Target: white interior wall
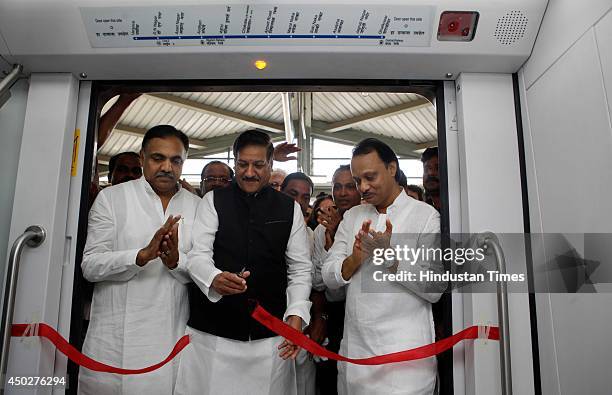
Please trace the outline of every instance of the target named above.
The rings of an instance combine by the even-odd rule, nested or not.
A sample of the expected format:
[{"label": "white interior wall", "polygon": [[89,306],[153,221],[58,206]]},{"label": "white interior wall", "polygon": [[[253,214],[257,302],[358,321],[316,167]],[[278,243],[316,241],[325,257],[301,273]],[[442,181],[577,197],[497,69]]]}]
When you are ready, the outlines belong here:
[{"label": "white interior wall", "polygon": [[[575,242],[577,233],[610,233],[612,218],[609,202],[612,191],[612,13],[612,2],[602,0],[590,1],[587,8],[584,3],[570,0],[551,0],[531,57],[520,72],[528,185],[532,232],[574,234],[563,237],[547,235],[545,240],[534,245],[534,270],[542,269],[542,265],[559,251],[552,245],[583,248]],[[612,350],[608,329],[612,321],[612,294],[536,294],[542,394],[609,394],[610,357]],[[607,251],[599,256],[612,257],[612,246],[606,245]],[[594,285],[601,291],[603,285]]]},{"label": "white interior wall", "polygon": [[0,289],[3,295],[7,258],[13,240],[9,240],[9,235],[18,165],[27,99],[28,81],[24,79],[16,82],[11,89],[11,98],[0,109],[0,179],[2,183],[0,190],[0,282]]}]

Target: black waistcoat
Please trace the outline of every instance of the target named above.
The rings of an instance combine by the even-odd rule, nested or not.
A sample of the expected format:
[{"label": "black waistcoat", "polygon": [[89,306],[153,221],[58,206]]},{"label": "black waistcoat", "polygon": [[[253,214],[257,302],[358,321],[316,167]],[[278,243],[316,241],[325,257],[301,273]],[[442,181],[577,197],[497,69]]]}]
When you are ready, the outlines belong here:
[{"label": "black waistcoat", "polygon": [[255,195],[246,195],[235,182],[226,188],[214,190],[213,199],[219,222],[213,247],[213,257],[215,265],[219,270],[238,273],[244,268],[252,273],[247,280],[247,291],[241,294],[224,296],[216,303],[211,303],[194,283],[189,284],[190,317],[188,323],[189,327],[218,336],[242,341],[261,339],[276,335],[250,317],[250,298],[258,301],[261,306],[281,320],[286,309],[287,270],[285,254],[293,222],[294,202],[291,198],[267,186]]}]

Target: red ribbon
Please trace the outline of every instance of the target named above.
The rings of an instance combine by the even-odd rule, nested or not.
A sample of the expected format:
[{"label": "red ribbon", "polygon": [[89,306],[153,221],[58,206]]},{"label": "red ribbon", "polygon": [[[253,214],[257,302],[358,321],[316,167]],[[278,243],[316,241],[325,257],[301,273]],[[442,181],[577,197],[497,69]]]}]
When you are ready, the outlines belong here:
[{"label": "red ribbon", "polygon": [[[331,352],[301,333],[270,314],[260,306],[257,306],[252,313],[252,317],[267,328],[313,354],[331,359],[362,365],[376,365],[421,359],[436,355],[449,349],[462,340],[479,338],[479,326],[469,327],[454,335],[434,343],[409,350],[361,359],[350,358]],[[140,369],[125,369],[111,366],[94,360],[84,355],[66,341],[60,334],[47,324],[42,323],[38,324],[38,333],[33,333],[28,328],[35,324],[13,324],[12,329],[12,337],[39,336],[46,338],[54,344],[58,350],[79,366],[95,371],[126,375],[147,373],[156,370],[169,362],[185,348],[190,342],[189,336],[185,335],[180,338],[169,355],[162,362]],[[497,327],[490,327],[487,335],[487,339],[499,340],[499,331]]]},{"label": "red ribbon", "polygon": [[[156,370],[169,362],[187,346],[190,342],[189,336],[185,335],[176,343],[171,353],[162,361],[156,364],[140,369],[125,369],[111,366],[94,360],[81,353],[73,346],[66,341],[60,334],[47,324],[40,323],[38,329],[38,336],[44,337],[51,341],[61,353],[65,355],[73,362],[88,369],[95,371],[111,373],[116,373],[124,375],[140,374],[150,372]],[[24,332],[29,325],[25,324],[13,324],[12,329],[12,337],[19,337],[24,336]],[[32,334],[26,334],[25,336],[32,336]]]},{"label": "red ribbon", "polygon": [[[408,350],[377,356],[366,358],[348,358],[330,351],[326,349],[303,334],[272,315],[258,305],[252,313],[252,317],[267,328],[313,354],[334,360],[347,362],[360,365],[376,365],[407,361],[432,357],[449,349],[462,340],[479,338],[479,326],[473,326],[465,329],[447,338],[431,344]],[[499,340],[499,331],[498,327],[489,327],[488,335],[488,339]]]}]

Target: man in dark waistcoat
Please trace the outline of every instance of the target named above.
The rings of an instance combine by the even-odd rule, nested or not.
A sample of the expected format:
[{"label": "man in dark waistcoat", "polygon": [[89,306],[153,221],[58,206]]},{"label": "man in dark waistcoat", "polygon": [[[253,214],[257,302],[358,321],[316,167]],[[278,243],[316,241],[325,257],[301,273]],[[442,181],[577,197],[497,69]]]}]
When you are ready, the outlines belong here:
[{"label": "man in dark waistcoat", "polygon": [[187,330],[191,337],[191,344],[182,352],[175,394],[296,394],[294,360],[299,350],[295,345],[277,336],[249,316],[253,299],[269,312],[299,331],[309,322],[311,279],[310,245],[300,206],[289,197],[268,186],[272,165],[273,148],[268,134],[253,130],[242,133],[235,141],[233,147],[236,174],[235,179],[229,187],[212,191],[204,196],[198,208],[193,229],[193,245],[185,267],[194,281],[189,288],[190,314]]}]

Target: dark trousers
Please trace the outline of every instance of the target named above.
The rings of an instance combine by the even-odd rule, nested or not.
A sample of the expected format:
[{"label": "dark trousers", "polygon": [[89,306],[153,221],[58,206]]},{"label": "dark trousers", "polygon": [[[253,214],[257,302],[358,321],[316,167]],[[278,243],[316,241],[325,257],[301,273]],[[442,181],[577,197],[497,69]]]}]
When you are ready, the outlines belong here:
[{"label": "dark trousers", "polygon": [[[343,335],[343,330],[345,307],[345,301],[338,302],[328,302],[327,307],[328,314],[327,331],[327,336],[329,339],[328,349],[336,353],[339,351],[340,345]],[[329,360],[316,363],[316,381],[317,393],[321,395],[337,395],[337,377],[338,373],[337,366],[337,362],[332,360]]]}]

